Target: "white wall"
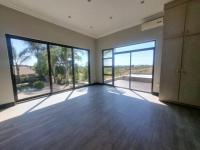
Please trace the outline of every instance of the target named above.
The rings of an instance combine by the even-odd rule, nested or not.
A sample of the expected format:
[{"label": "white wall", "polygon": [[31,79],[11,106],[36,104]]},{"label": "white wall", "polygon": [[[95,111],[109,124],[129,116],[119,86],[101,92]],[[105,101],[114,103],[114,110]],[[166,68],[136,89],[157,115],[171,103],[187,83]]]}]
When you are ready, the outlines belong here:
[{"label": "white wall", "polygon": [[41,20],[14,10],[0,5],[0,105],[6,103],[12,102],[14,101],[12,84],[11,80],[9,64],[8,54],[5,36],[6,33],[35,39],[47,41],[57,43],[83,48],[90,49],[91,58],[90,56],[91,67],[90,69],[91,71],[91,81],[92,83],[96,82],[95,68],[96,64],[95,59],[95,39],[89,37],[72,31],[50,23]]},{"label": "white wall", "polygon": [[137,43],[139,43],[147,41],[156,40],[155,60],[154,82],[154,87],[153,92],[159,92],[160,75],[161,65],[162,42],[162,40],[163,32],[162,34],[163,28],[161,27],[145,31],[142,32],[141,30],[141,26],[139,24],[138,26],[127,29],[101,38],[97,40],[97,53],[96,57],[97,63],[96,72],[99,72],[95,75],[97,75],[97,82],[102,83],[102,49],[114,48],[119,47],[125,46]]}]

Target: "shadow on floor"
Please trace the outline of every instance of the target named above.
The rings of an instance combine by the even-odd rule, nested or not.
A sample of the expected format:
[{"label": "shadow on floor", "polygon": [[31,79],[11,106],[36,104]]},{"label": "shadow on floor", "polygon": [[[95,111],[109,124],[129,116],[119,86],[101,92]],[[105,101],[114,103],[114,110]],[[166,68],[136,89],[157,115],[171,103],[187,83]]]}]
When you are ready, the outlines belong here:
[{"label": "shadow on floor", "polygon": [[[104,149],[109,150],[153,149],[159,149],[194,150],[199,149],[200,143],[200,133],[199,128],[200,120],[199,118],[200,114],[199,110],[180,107],[172,105],[165,106],[153,103],[134,93],[129,96],[124,95],[130,90],[121,90],[116,88],[105,86],[92,86],[85,89],[71,91],[65,100],[41,109],[30,111],[24,115],[19,116],[6,121],[0,122],[0,148],[5,150],[10,149],[49,149],[47,150],[59,149],[78,150],[76,149],[87,150],[100,150]],[[38,104],[34,106],[31,110],[43,104],[48,99],[45,99]],[[76,92],[80,93],[84,92],[85,93],[75,98]]]}]

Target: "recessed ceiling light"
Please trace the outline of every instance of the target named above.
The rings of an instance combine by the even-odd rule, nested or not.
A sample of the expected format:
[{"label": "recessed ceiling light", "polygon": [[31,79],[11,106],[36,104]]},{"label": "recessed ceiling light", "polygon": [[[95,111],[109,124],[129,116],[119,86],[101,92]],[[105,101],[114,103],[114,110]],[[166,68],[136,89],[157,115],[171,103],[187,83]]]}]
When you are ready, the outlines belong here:
[{"label": "recessed ceiling light", "polygon": [[69,16],[67,17],[70,19],[73,17]]}]

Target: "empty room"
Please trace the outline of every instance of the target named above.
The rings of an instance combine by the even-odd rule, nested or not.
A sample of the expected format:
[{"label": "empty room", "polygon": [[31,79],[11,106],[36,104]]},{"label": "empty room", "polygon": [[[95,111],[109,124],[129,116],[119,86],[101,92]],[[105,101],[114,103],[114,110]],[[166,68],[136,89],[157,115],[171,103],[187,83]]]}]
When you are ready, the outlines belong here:
[{"label": "empty room", "polygon": [[0,0],[0,150],[200,150],[200,0],[56,0]]}]

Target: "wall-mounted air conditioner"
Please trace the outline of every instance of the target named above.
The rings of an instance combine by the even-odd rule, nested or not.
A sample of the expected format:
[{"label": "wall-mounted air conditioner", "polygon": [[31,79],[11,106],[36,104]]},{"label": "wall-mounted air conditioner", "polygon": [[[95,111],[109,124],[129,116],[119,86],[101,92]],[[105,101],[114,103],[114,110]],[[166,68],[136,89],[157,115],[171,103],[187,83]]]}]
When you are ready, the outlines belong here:
[{"label": "wall-mounted air conditioner", "polygon": [[163,17],[159,18],[158,18],[154,20],[146,22],[141,25],[141,30],[143,31],[155,28],[162,26],[163,26]]}]

